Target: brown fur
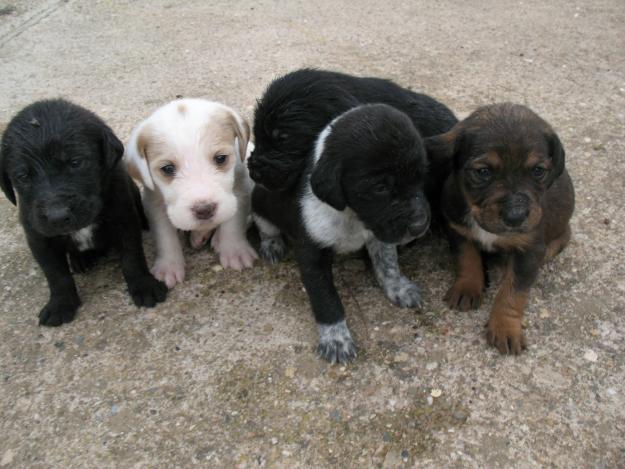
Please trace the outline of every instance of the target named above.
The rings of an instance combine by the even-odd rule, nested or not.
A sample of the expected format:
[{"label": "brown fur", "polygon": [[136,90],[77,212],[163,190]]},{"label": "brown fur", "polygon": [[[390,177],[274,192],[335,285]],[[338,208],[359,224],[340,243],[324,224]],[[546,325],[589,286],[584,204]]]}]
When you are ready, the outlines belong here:
[{"label": "brown fur", "polygon": [[[480,108],[446,134],[425,141],[432,164],[440,165],[446,160],[453,160],[453,169],[444,184],[441,208],[449,229],[451,246],[456,255],[457,273],[455,281],[445,298],[450,307],[463,310],[479,307],[481,292],[478,271],[485,269],[478,249],[500,252],[507,259],[504,277],[495,301],[488,325],[487,341],[503,353],[519,353],[525,346],[525,340],[521,331],[522,316],[530,288],[536,277],[541,264],[561,251],[570,239],[569,221],[574,210],[574,190],[569,176],[564,167],[564,151],[556,134],[546,122],[526,107],[512,104],[498,104]],[[523,218],[511,223],[513,213],[523,213]]]},{"label": "brown fur", "polygon": [[526,342],[522,330],[522,321],[524,309],[528,299],[528,291],[518,291],[515,285],[515,277],[513,263],[509,261],[499,290],[496,296],[487,326],[487,340],[489,344],[495,347],[503,354],[519,354],[522,350],[526,348]]},{"label": "brown fur", "polygon": [[446,294],[445,300],[448,304],[452,305],[461,311],[466,311],[479,308],[485,286],[484,269],[480,253],[475,243],[466,240],[459,246],[459,253],[456,259],[456,278],[453,285]]}]

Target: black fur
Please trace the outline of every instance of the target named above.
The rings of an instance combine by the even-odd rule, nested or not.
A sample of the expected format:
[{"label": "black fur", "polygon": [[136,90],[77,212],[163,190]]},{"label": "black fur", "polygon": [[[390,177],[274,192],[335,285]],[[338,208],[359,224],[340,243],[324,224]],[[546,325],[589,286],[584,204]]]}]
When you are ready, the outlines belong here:
[{"label": "black fur", "polygon": [[357,77],[334,72],[312,69],[301,69],[276,79],[270,84],[256,108],[254,123],[255,149],[248,162],[251,177],[257,183],[270,190],[289,190],[295,188],[306,163],[308,154],[317,136],[330,121],[346,111],[360,104],[375,103],[387,104],[407,114],[420,134],[425,137],[441,134],[451,129],[458,120],[447,107],[428,96],[410,91],[388,80],[368,77]]},{"label": "black fur", "polygon": [[[18,206],[20,218],[31,251],[47,278],[50,291],[50,300],[40,313],[39,320],[41,325],[58,326],[73,319],[80,303],[70,268],[75,272],[84,272],[113,245],[120,250],[123,275],[135,305],[151,307],[165,299],[167,288],[149,273],[144,256],[141,237],[141,227],[145,220],[142,210],[139,191],[119,162],[123,154],[123,145],[106,124],[93,113],[64,100],[48,100],[34,103],[20,111],[9,124],[2,138],[0,157],[0,184],[9,201]],[[79,243],[71,237],[72,233],[91,225],[95,226],[89,249],[79,250]]]},{"label": "black fur", "polygon": [[[315,138],[309,138],[310,147],[306,153],[305,165],[294,179],[299,181],[297,189],[290,191],[270,191],[262,186],[255,186],[252,197],[252,211],[271,223],[290,238],[294,244],[296,258],[318,325],[327,327],[344,321],[344,310],[332,277],[332,265],[334,252],[341,249],[339,242],[321,242],[314,236],[315,228],[302,209],[301,201],[309,197],[309,186],[318,199],[348,217],[353,213],[356,220],[351,226],[362,226],[373,234],[366,243],[369,251],[375,250],[377,263],[374,267],[380,283],[389,297],[400,306],[414,307],[420,304],[418,288],[402,276],[397,266],[394,244],[404,242],[423,234],[429,226],[429,207],[422,190],[427,170],[427,162],[422,139],[407,115],[388,105],[375,104],[359,106],[345,113],[333,123],[317,162],[314,156]],[[335,339],[329,343],[320,342],[318,349],[320,355],[331,361],[346,361],[356,352],[346,329],[348,344]],[[259,223],[264,247],[279,245],[275,234],[269,239],[263,236],[262,227]],[[273,260],[275,253],[261,249],[261,254]],[[392,246],[388,250],[375,239]],[[262,160],[256,161],[263,172]],[[349,230],[338,232],[339,236]],[[281,122],[275,124],[282,129]]]}]

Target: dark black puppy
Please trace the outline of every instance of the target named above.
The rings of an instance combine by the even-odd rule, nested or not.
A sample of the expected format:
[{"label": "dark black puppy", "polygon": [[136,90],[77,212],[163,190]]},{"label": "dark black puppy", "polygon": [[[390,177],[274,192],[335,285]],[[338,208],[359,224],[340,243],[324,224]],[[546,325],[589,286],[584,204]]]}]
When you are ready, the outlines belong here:
[{"label": "dark black puppy", "polygon": [[255,148],[248,161],[251,178],[269,190],[287,190],[295,187],[307,161],[307,156],[321,130],[333,119],[355,106],[368,103],[382,103],[387,104],[407,114],[420,134],[425,137],[441,134],[452,128],[458,120],[447,107],[428,96],[407,90],[388,80],[368,77],[358,77],[327,71],[311,69],[302,69],[278,78],[270,84],[256,108],[254,124]]},{"label": "dark black puppy", "polygon": [[50,291],[50,299],[39,315],[40,325],[58,326],[73,319],[80,303],[75,284],[68,265],[68,256],[73,271],[83,272],[112,245],[120,249],[122,269],[129,291],[136,305],[151,307],[165,299],[168,288],[149,273],[142,248],[141,229],[143,216],[139,191],[125,171],[118,163],[123,154],[123,146],[109,127],[93,113],[64,100],[49,100],[31,104],[16,115],[7,127],[2,140],[0,158],[0,185],[8,199],[19,206],[20,219],[33,255],[46,276]]},{"label": "dark black puppy", "polygon": [[422,139],[409,118],[404,113],[384,104],[358,106],[342,114],[325,127],[310,150],[297,190],[290,192],[268,190],[260,186],[255,186],[252,197],[252,209],[261,237],[261,255],[274,262],[285,253],[281,232],[292,240],[299,269],[319,328],[320,340],[317,350],[322,357],[332,362],[344,362],[355,356],[355,347],[345,320],[344,309],[332,279],[332,262],[334,253],[352,252],[366,246],[379,284],[390,300],[402,307],[418,307],[421,301],[418,287],[401,274],[397,262],[396,244],[407,242],[424,234],[429,225],[429,207],[423,193],[423,183],[427,165]]}]

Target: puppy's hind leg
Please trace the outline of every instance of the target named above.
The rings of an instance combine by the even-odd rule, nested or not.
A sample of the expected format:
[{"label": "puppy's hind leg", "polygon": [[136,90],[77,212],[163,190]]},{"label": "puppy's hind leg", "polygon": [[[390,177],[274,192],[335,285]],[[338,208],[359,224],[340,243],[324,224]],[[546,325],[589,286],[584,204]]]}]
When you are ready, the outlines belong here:
[{"label": "puppy's hind leg", "polygon": [[384,243],[373,237],[366,245],[373,267],[376,278],[388,298],[395,304],[401,307],[410,308],[420,308],[422,304],[422,300],[420,295],[420,291],[416,284],[407,279],[400,271],[398,263],[396,245]]},{"label": "puppy's hind leg", "polygon": [[253,214],[254,221],[258,229],[261,241],[259,252],[260,256],[272,264],[274,264],[282,260],[286,253],[286,246],[278,228],[267,220],[259,215]]}]

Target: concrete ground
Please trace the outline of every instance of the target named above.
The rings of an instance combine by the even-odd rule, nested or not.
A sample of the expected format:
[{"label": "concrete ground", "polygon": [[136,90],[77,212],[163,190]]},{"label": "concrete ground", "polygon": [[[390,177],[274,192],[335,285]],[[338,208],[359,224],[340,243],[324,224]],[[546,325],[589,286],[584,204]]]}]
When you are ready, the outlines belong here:
[{"label": "concrete ground", "polygon": [[[422,285],[426,306],[422,313],[393,307],[375,285],[372,273],[360,259],[346,259],[336,265],[337,280],[361,353],[353,365],[328,366],[313,355],[316,329],[292,259],[275,267],[260,263],[243,273],[220,270],[212,251],[188,252],[188,280],[171,292],[168,302],[152,310],[136,309],[129,299],[114,255],[87,275],[75,276],[84,303],[75,322],[54,330],[37,327],[37,313],[47,300],[47,286],[26,245],[13,206],[1,199],[0,252],[0,467],[402,467],[625,467],[625,260],[623,223],[625,192],[625,4],[622,0],[481,2],[425,1],[224,1],[0,0],[0,129],[22,107],[39,98],[63,96],[96,111],[125,139],[136,122],[176,95],[204,97],[224,101],[251,118],[255,101],[273,77],[301,66],[315,66],[389,78],[439,98],[462,116],[481,104],[509,100],[529,105],[556,127],[567,151],[567,165],[577,187],[577,204],[570,247],[543,269],[527,309],[528,350],[520,357],[503,357],[485,344],[483,329],[494,293],[477,313],[448,311],[441,299],[453,276],[446,242],[432,235],[400,256],[405,272]],[[147,255],[153,259],[153,243],[147,234]]]}]

